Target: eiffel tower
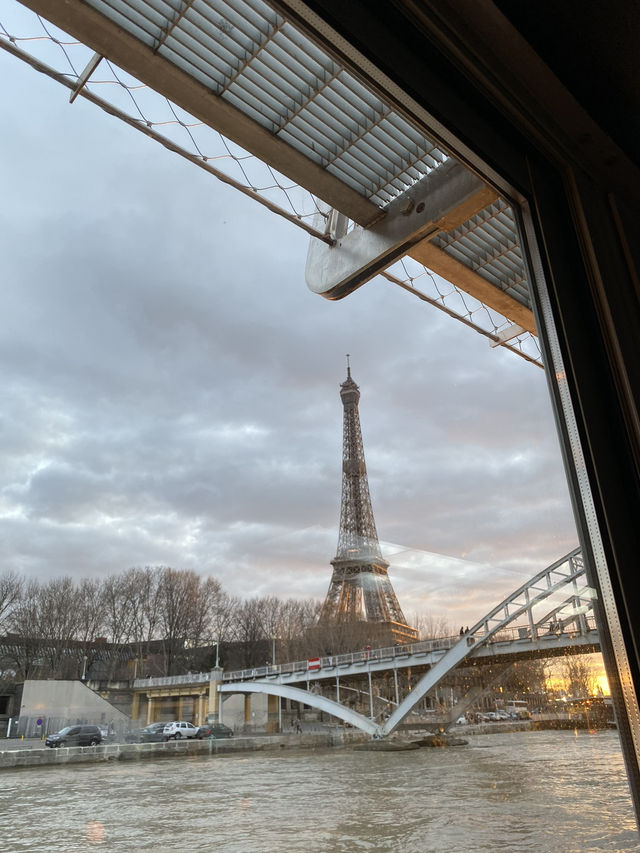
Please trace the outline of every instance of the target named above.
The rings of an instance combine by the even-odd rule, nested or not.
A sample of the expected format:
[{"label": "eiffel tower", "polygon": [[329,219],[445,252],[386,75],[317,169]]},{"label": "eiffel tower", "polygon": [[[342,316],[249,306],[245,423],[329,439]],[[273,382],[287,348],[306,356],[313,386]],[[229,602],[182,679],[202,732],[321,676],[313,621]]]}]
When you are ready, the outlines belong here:
[{"label": "eiffel tower", "polygon": [[318,623],[366,623],[373,628],[377,640],[398,643],[414,642],[417,638],[417,631],[408,626],[387,573],[389,565],[382,556],[370,498],[358,408],[360,392],[351,375],[349,358],[347,354],[347,378],[339,387],[344,410],[343,423],[342,492],[339,537],[336,556],[331,562],[333,569],[332,578]]}]

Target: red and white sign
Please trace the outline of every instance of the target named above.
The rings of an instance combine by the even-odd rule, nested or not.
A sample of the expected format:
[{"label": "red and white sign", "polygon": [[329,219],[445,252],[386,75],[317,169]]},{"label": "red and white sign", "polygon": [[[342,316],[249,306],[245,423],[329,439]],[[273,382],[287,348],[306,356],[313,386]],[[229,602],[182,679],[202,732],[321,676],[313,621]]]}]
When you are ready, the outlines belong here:
[{"label": "red and white sign", "polygon": [[313,671],[317,671],[321,669],[321,664],[319,658],[312,658],[308,660],[308,670]]}]

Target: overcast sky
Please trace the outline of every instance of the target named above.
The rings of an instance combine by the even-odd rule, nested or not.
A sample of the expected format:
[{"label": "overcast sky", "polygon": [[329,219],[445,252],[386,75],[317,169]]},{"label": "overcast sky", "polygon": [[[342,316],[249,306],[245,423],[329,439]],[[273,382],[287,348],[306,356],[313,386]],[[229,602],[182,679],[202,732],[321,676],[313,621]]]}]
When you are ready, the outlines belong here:
[{"label": "overcast sky", "polygon": [[231,594],[324,597],[337,544],[340,499],[342,419],[339,385],[345,376],[345,353],[351,353],[352,375],[361,388],[360,414],[375,518],[394,587],[407,616],[419,611],[470,625],[530,576],[578,544],[543,372],[504,350],[491,350],[486,339],[380,278],[334,304],[310,293],[303,280],[308,239],[305,233],[81,99],[69,106],[67,90],[0,51],[2,173],[0,214],[2,407],[0,413],[0,548],[2,567],[42,579],[62,575],[99,577],[137,565],[170,565],[217,577]]}]

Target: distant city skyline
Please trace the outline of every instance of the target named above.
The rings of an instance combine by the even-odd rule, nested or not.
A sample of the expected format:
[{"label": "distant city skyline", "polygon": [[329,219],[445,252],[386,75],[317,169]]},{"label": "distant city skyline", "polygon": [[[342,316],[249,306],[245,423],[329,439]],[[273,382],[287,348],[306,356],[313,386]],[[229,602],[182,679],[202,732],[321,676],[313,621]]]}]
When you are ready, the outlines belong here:
[{"label": "distant city skyline", "polygon": [[487,340],[379,278],[336,304],[309,293],[304,282],[307,235],[79,98],[69,106],[67,90],[0,52],[0,76],[4,99],[4,163],[1,247],[4,264],[4,305],[0,352],[4,379],[0,492],[0,551],[3,567],[35,578],[102,576],[136,565],[169,565],[216,577],[231,594],[325,597],[339,522],[342,412],[339,395],[347,351],[362,395],[360,410],[373,508],[389,574],[407,619],[417,612],[469,625],[532,574],[566,553],[578,543],[543,372],[506,351],[488,348]]}]

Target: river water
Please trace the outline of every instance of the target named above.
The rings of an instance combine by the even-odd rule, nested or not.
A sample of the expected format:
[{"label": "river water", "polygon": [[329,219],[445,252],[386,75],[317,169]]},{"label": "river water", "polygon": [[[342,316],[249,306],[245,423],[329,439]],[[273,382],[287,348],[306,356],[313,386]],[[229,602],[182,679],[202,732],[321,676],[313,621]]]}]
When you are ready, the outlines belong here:
[{"label": "river water", "polygon": [[179,853],[218,851],[225,853],[348,853],[371,851],[387,853],[581,853],[585,851],[640,851],[640,845],[616,732],[508,732],[469,737],[467,746],[399,752],[357,751],[351,748],[254,753],[121,763],[79,765],[3,771],[0,777],[0,849],[5,853],[86,853],[92,851]]}]

